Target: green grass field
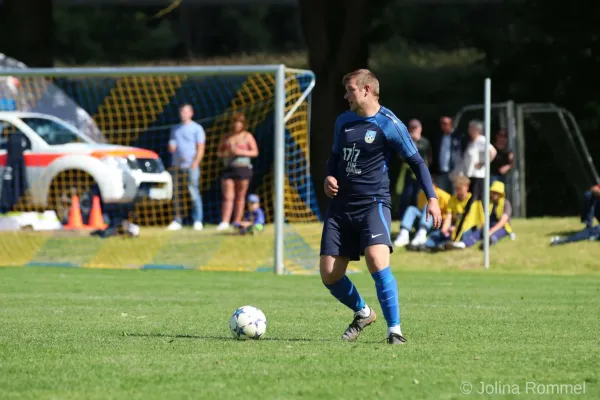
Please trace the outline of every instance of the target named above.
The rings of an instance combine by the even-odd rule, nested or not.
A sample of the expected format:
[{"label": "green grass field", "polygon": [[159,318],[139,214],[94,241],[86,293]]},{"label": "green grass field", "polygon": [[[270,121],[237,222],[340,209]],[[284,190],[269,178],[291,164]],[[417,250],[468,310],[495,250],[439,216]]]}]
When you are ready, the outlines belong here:
[{"label": "green grass field", "polygon": [[[516,241],[502,243],[492,251],[492,268],[486,271],[478,267],[482,254],[477,250],[430,255],[394,252],[393,263],[400,291],[403,332],[409,341],[405,346],[390,346],[382,342],[386,332],[384,318],[365,330],[357,343],[342,343],[339,339],[352,314],[329,295],[317,276],[275,276],[270,273],[79,269],[75,268],[0,268],[0,399],[155,399],[256,397],[260,399],[415,398],[600,398],[600,321],[600,247],[589,242],[553,248],[547,247],[550,233],[578,228],[576,220],[549,220],[517,221],[519,235]],[[247,304],[259,306],[268,317],[268,330],[264,340],[239,342],[230,338],[227,320],[236,307]],[[351,277],[369,304],[380,311],[371,277],[365,272]],[[483,381],[485,394],[479,394]]]}]

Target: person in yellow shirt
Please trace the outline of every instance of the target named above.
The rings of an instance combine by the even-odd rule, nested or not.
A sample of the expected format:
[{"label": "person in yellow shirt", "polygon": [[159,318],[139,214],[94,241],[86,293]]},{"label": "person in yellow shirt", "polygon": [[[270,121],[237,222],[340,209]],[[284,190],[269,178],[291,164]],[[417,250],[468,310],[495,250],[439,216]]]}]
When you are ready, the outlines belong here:
[{"label": "person in yellow shirt", "polygon": [[[511,236],[513,232],[511,225],[512,208],[509,200],[505,198],[505,185],[500,181],[495,181],[490,188],[490,229],[489,233],[490,237],[490,245],[494,245],[500,240],[505,237]],[[473,246],[478,242],[483,239],[483,226],[480,225],[476,230],[469,231],[461,237],[459,241],[452,243],[452,247],[460,249]]]},{"label": "person in yellow shirt", "polygon": [[460,176],[455,179],[454,186],[455,193],[449,200],[445,210],[443,223],[441,229],[432,233],[426,241],[424,247],[430,250],[442,250],[448,241],[460,239],[463,233],[472,228],[469,223],[460,223],[464,217],[465,209],[471,197],[471,193],[469,192],[470,180],[464,176]]},{"label": "person in yellow shirt", "polygon": [[[409,244],[410,236],[410,232],[418,220],[417,232],[410,244],[411,247],[421,246],[427,241],[427,236],[433,225],[433,219],[427,215],[427,198],[422,190],[417,197],[417,205],[408,207],[403,215],[400,227],[400,232],[394,242],[395,247],[403,247]],[[433,187],[438,200],[442,215],[444,215],[448,203],[450,199],[451,195],[434,184]]]}]

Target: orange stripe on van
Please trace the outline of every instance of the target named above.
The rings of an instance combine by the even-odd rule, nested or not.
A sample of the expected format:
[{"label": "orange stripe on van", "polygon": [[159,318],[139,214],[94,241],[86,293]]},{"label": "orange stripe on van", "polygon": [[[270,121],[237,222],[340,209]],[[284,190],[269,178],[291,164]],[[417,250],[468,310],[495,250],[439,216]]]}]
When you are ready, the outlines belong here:
[{"label": "orange stripe on van", "polygon": [[[121,150],[117,149],[115,150],[99,151],[95,151],[90,154],[52,153],[46,153],[24,154],[25,165],[28,167],[45,167],[49,165],[54,161],[59,158],[71,155],[88,155],[95,158],[101,158],[109,156],[123,157],[134,156],[137,158],[148,158],[155,159],[159,158],[155,152],[143,149],[131,149],[129,150],[125,149]],[[4,154],[0,156],[0,166],[6,166],[8,155]]]},{"label": "orange stripe on van", "polygon": [[[55,160],[66,155],[59,153],[53,153],[41,154],[24,154],[25,165],[29,167],[43,167],[47,166]],[[0,166],[6,166],[8,155],[0,155]]]},{"label": "orange stripe on van", "polygon": [[157,154],[150,150],[135,148],[137,149],[123,149],[105,150],[95,151],[90,154],[93,157],[97,158],[101,158],[109,156],[124,157],[133,156],[137,158],[148,158],[155,159],[159,158]]}]

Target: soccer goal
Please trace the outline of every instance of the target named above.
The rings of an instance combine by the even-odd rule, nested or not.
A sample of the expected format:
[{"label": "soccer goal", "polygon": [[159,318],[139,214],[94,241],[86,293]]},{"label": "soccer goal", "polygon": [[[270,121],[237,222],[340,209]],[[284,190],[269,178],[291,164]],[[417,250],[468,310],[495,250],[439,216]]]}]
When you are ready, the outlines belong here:
[{"label": "soccer goal", "polygon": [[[310,96],[316,78],[311,71],[286,68],[282,65],[258,65],[254,66],[208,66],[186,67],[13,69],[0,70],[0,77],[8,84],[0,87],[0,167],[4,174],[13,170],[9,153],[11,132],[22,134],[27,186],[18,200],[4,209],[3,219],[13,227],[0,232],[0,265],[68,265],[85,267],[202,269],[209,270],[274,270],[277,274],[310,272],[318,261],[314,232],[320,219],[310,172],[309,136],[310,114]],[[221,220],[223,159],[218,156],[218,144],[231,128],[233,114],[242,113],[259,149],[259,156],[252,159],[252,174],[246,194],[258,194],[266,217],[265,230],[255,235],[241,235],[234,228],[217,233],[215,227]],[[174,178],[168,146],[171,127],[179,123],[179,108],[189,103],[194,111],[193,120],[202,125],[206,133],[205,155],[200,167],[199,185],[203,203],[204,230],[184,229],[170,232],[165,229],[174,218],[175,196],[183,218],[190,217],[193,203],[186,184]],[[90,231],[110,222],[110,211],[134,203],[128,219],[141,227],[139,237],[129,240],[120,237],[103,240],[91,235]],[[39,232],[35,225],[18,221],[31,217],[31,212],[54,211],[65,229]],[[244,189],[241,182],[235,189],[237,195]]]}]

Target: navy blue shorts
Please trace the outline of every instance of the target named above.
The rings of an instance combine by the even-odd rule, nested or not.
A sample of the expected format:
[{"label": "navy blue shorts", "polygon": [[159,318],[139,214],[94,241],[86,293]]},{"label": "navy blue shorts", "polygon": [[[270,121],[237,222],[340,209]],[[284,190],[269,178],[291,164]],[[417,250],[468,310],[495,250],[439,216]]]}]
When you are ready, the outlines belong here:
[{"label": "navy blue shorts", "polygon": [[390,229],[391,225],[391,209],[387,204],[377,203],[361,209],[349,212],[330,209],[324,223],[321,241],[320,255],[343,256],[357,262],[367,247],[378,244],[386,244],[393,253]]}]

